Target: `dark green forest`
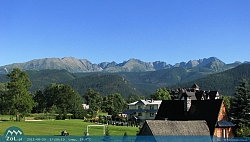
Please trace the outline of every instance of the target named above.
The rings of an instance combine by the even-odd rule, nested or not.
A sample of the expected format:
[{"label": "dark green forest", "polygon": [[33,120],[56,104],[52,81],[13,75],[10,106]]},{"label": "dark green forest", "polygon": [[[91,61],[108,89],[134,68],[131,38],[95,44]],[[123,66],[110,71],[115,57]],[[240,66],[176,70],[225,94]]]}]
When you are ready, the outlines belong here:
[{"label": "dark green forest", "polygon": [[81,94],[85,93],[89,87],[96,91],[100,93],[101,96],[106,96],[110,94],[117,93],[121,94],[123,98],[128,98],[128,96],[131,92],[132,93],[144,96],[149,96],[151,92],[147,92],[140,89],[135,88],[130,82],[126,80],[122,77],[117,75],[111,74],[96,74],[88,76],[79,78],[76,79],[63,82],[61,83],[66,84],[67,84],[71,86]]},{"label": "dark green forest", "polygon": [[172,86],[168,86],[168,88],[184,88],[191,87],[194,83],[198,84],[201,90],[216,90],[221,94],[225,96],[232,96],[234,93],[236,88],[234,87],[236,86],[243,80],[241,79],[246,79],[247,82],[250,83],[250,64],[242,64],[232,69],[222,72],[218,73],[196,80],[181,84],[177,84]]}]

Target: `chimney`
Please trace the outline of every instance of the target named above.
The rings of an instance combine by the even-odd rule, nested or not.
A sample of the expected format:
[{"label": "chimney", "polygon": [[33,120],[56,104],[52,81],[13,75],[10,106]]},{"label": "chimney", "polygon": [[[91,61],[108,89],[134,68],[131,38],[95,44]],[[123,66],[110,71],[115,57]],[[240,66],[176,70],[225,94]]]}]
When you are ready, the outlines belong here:
[{"label": "chimney", "polygon": [[184,99],[184,112],[188,112],[191,106],[191,97],[189,96],[185,96]]}]

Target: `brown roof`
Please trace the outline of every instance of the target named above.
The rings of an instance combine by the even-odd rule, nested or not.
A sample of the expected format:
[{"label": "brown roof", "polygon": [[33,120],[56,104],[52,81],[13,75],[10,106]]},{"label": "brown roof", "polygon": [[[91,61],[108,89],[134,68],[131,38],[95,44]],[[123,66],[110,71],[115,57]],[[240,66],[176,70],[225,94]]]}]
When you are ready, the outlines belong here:
[{"label": "brown roof", "polygon": [[152,134],[152,135],[157,136],[210,136],[209,128],[208,127],[206,122],[204,121],[177,121],[159,120],[146,120],[145,125],[147,125]]},{"label": "brown roof", "polygon": [[155,120],[166,120],[164,119],[171,120],[183,121],[190,120],[205,120],[207,123],[211,135],[213,135],[213,134],[221,107],[223,100],[221,99],[217,99],[219,100],[192,100],[191,102],[191,106],[188,112],[184,112],[184,101],[182,100],[163,100],[157,113]]},{"label": "brown roof", "polygon": [[168,141],[169,142],[184,142],[182,141],[191,142],[197,141],[202,142],[210,142],[212,141],[210,135],[209,129],[205,121],[178,121],[158,120],[146,120],[138,135],[139,135],[136,140],[137,141],[164,142]]}]

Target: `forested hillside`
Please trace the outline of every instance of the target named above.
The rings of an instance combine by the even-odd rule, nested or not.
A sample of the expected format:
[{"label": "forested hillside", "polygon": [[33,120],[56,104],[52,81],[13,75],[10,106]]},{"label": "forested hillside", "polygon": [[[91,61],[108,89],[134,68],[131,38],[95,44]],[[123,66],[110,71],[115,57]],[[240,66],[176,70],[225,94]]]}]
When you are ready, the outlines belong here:
[{"label": "forested hillside", "polygon": [[233,95],[235,92],[235,86],[237,86],[242,79],[246,79],[250,84],[250,64],[242,64],[232,69],[219,73],[214,74],[207,77],[203,78],[193,81],[181,84],[170,86],[166,87],[169,88],[186,88],[190,87],[195,83],[199,85],[201,90],[216,90],[220,92],[220,94],[225,95]]},{"label": "forested hillside", "polygon": [[6,74],[0,74],[0,83],[3,83],[8,81]]},{"label": "forested hillside", "polygon": [[119,76],[114,74],[93,74],[95,75],[90,75],[85,77],[81,77],[76,79],[63,82],[61,83],[66,84],[67,84],[73,87],[74,89],[75,90],[79,92],[79,94],[84,94],[87,90],[88,88],[92,88],[94,91],[99,92],[101,96],[106,96],[113,93],[118,93],[122,95],[124,97],[122,98],[127,98],[130,93],[134,93],[139,95],[142,96],[149,96],[150,94],[150,92],[144,91],[134,87],[132,84],[122,77]]},{"label": "forested hillside", "polygon": [[194,67],[190,69],[188,69],[181,67],[175,67],[173,68],[155,71],[146,72],[130,73],[127,72],[123,73],[117,73],[122,76],[131,82],[135,86],[151,92],[155,91],[158,88],[169,86],[176,84],[182,83],[195,80],[201,78],[202,78],[208,75],[215,73],[214,71],[203,67]]},{"label": "forested hillside", "polygon": [[52,70],[40,70],[42,71],[36,70],[30,70],[26,71],[28,74],[33,86],[32,86],[30,90],[33,92],[39,90],[39,89],[42,90],[46,87],[53,83],[57,83],[69,80],[75,79],[77,77],[75,76],[67,71],[68,70],[58,70],[54,69]]},{"label": "forested hillside", "polygon": [[[47,87],[51,85],[52,83],[67,84],[73,87],[75,91],[76,91],[81,95],[82,95],[86,92],[88,88],[92,88],[95,92],[100,92],[100,95],[105,96],[106,96],[113,93],[117,93],[121,94],[124,98],[127,98],[130,93],[134,93],[139,95],[142,96],[149,96],[150,92],[137,88],[124,78],[118,75],[114,74],[101,74],[91,73],[77,74],[73,74],[69,72],[66,70],[57,70],[53,69],[55,70],[28,70],[27,72],[31,81],[32,85],[33,86],[29,89],[32,93],[38,90],[43,90]],[[6,83],[7,81],[6,74],[0,74],[0,83]]]}]

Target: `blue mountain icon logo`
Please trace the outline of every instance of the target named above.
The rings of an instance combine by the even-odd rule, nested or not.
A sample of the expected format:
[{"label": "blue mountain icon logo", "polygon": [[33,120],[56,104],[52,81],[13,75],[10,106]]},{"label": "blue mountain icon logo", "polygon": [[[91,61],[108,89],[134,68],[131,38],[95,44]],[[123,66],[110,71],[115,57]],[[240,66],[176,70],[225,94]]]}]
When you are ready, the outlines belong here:
[{"label": "blue mountain icon logo", "polygon": [[6,134],[6,136],[10,134],[11,135],[15,134],[17,136],[18,135],[22,135],[23,134],[19,129],[18,131],[14,130],[10,131],[12,130],[8,130]]},{"label": "blue mountain icon logo", "polygon": [[23,141],[24,135],[23,131],[19,128],[14,126],[12,127],[10,127],[7,129],[6,130],[4,133],[4,139],[6,142],[11,141]]}]

